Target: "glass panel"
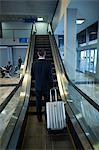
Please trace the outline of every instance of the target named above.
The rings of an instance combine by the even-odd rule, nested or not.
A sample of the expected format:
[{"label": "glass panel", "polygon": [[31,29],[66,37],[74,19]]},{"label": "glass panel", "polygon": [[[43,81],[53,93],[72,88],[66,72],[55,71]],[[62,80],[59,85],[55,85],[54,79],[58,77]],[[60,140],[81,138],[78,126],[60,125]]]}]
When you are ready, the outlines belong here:
[{"label": "glass panel", "polygon": [[97,55],[97,49],[92,49],[94,50],[86,50],[86,68],[85,69],[86,71],[95,73],[96,71]]},{"label": "glass panel", "polygon": [[80,71],[85,72],[86,62],[86,51],[81,51],[81,60],[80,67]]},{"label": "glass panel", "polygon": [[94,72],[94,50],[91,50],[90,53],[90,72]]},{"label": "glass panel", "polygon": [[85,72],[86,71],[95,73],[96,71],[97,56],[97,49],[92,49],[94,50],[84,50],[80,52],[77,52],[77,70],[82,71],[84,74]]},{"label": "glass panel", "polygon": [[89,71],[90,69],[90,51],[88,50],[85,52],[87,53],[86,62],[86,71]]},{"label": "glass panel", "polygon": [[58,35],[58,38],[59,48],[64,48],[64,36],[62,35]]},{"label": "glass panel", "polygon": [[70,85],[68,86],[69,92],[68,98],[70,101],[69,103],[77,119],[81,125],[85,133],[86,134],[93,145],[95,147],[99,141],[99,129],[98,131],[99,127],[99,113],[85,98],[79,93]]},{"label": "glass panel", "polygon": [[62,35],[58,35],[58,41],[57,45],[59,49],[60,55],[62,59],[63,63],[64,61],[64,36]]},{"label": "glass panel", "polygon": [[77,54],[77,70],[80,71],[80,51],[78,51]]},{"label": "glass panel", "polygon": [[94,57],[94,73],[96,73],[96,69],[97,57],[97,49],[95,49],[95,50],[94,54],[95,52]]}]

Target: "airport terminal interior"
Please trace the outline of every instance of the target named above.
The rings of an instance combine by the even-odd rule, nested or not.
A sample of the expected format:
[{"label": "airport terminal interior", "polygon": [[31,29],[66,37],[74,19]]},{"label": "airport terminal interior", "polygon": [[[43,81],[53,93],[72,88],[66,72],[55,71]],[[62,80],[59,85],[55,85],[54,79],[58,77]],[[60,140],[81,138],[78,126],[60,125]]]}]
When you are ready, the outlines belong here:
[{"label": "airport terminal interior", "polygon": [[[0,3],[0,149],[3,150],[9,149],[10,150],[18,149],[35,150],[92,150],[99,150],[99,0],[1,0]],[[50,62],[53,76],[53,84],[56,90],[55,96],[53,96],[53,101],[57,98],[57,103],[59,102],[63,104],[64,111],[58,116],[62,108],[58,107],[57,117],[55,117],[56,110],[51,110],[49,117],[47,116],[47,121],[45,115],[49,111],[46,106],[46,101],[43,95],[41,100],[42,104],[42,120],[37,120],[36,100],[35,80],[33,74],[33,65],[38,58],[37,53],[38,49],[44,49],[46,53],[45,59]],[[62,126],[61,119],[65,116],[63,128]],[[51,122],[50,117],[56,120]],[[48,123],[54,127],[48,127]],[[49,100],[51,100],[51,95]]]}]

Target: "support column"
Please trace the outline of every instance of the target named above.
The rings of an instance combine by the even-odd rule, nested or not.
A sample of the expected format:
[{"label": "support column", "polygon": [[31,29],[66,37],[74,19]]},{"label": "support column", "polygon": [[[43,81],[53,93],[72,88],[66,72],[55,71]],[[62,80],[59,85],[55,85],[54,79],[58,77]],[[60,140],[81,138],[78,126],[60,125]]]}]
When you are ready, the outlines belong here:
[{"label": "support column", "polygon": [[77,59],[76,54],[77,56],[76,51],[76,33],[77,35],[76,28],[76,18],[77,10],[75,9],[67,9],[64,15],[64,63],[66,71],[70,80],[74,81],[75,80],[76,66],[76,57]]},{"label": "support column", "polygon": [[8,61],[10,61],[13,66],[13,62],[12,53],[12,47],[8,47],[7,51],[8,53],[7,52],[8,56]]},{"label": "support column", "polygon": [[95,80],[98,81],[99,81],[99,19],[98,22],[98,30],[97,43],[97,60],[96,69]]}]

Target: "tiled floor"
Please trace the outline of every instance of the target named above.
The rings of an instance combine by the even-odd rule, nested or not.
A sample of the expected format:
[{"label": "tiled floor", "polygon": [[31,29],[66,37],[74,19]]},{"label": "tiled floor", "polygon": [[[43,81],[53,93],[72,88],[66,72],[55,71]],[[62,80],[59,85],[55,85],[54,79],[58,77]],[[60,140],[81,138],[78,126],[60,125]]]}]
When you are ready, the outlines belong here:
[{"label": "tiled floor", "polygon": [[0,87],[0,106],[2,104],[9,95],[13,90],[15,87],[16,86],[8,86],[4,87]]},{"label": "tiled floor", "polygon": [[80,72],[76,72],[75,75],[75,82],[79,82],[88,81],[94,81],[94,78],[93,77],[86,74]]},{"label": "tiled floor", "polygon": [[20,79],[18,78],[14,78],[16,77],[12,78],[0,78],[0,106],[2,104],[4,100],[5,100],[15,87],[16,84],[18,84]]},{"label": "tiled floor", "polygon": [[[0,114],[0,137],[1,139],[2,134],[6,127],[16,107],[18,103],[19,98],[16,97],[16,99],[14,98],[13,97],[4,109]],[[6,99],[13,90],[14,89],[16,84],[18,84],[19,80],[19,78],[0,78],[0,106],[4,103]],[[16,94],[17,96],[17,93]]]},{"label": "tiled floor", "polygon": [[1,85],[12,84],[18,84],[19,80],[20,79],[16,77],[13,77],[9,78],[0,78],[0,85],[3,84]]},{"label": "tiled floor", "polygon": [[94,78],[92,77],[79,72],[76,72],[75,83],[78,88],[79,88],[87,95],[94,101],[98,104],[99,104],[99,84],[96,84],[92,81],[94,81]]},{"label": "tiled floor", "polygon": [[2,136],[2,135],[11,118],[13,113],[14,113],[15,110],[17,105],[18,105],[19,100],[20,88],[19,88],[15,94],[15,96],[11,98],[11,99],[3,110],[0,114],[0,141]]}]

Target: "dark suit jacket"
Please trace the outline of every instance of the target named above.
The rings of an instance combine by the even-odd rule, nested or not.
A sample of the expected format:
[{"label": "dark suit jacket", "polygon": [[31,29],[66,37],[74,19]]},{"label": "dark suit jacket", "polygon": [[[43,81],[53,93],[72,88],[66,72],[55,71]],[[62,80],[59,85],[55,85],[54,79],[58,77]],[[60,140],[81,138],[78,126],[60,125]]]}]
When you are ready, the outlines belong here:
[{"label": "dark suit jacket", "polygon": [[47,91],[51,88],[53,87],[53,78],[51,69],[51,65],[47,60],[43,59],[38,59],[33,65],[33,74],[35,81],[35,89],[39,91]]}]

